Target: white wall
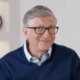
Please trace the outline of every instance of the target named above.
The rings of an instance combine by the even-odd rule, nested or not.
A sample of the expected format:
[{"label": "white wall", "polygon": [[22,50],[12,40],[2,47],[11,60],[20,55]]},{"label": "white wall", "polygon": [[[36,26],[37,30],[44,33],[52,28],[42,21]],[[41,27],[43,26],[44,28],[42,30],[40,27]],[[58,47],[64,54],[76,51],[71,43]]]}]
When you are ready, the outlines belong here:
[{"label": "white wall", "polygon": [[3,32],[1,33],[5,32],[3,33],[9,32],[9,3],[7,2],[0,1],[0,15],[2,18],[2,23],[3,23],[1,28],[0,29],[0,33]]},{"label": "white wall", "polygon": [[80,49],[79,51],[80,45],[80,0],[33,0],[35,1],[29,0],[20,0],[20,10],[21,8],[20,13],[20,17],[21,15],[20,20],[20,26],[21,28],[20,33],[21,31],[20,36],[21,34],[20,39],[20,45],[21,45],[23,44],[25,40],[24,36],[22,32],[23,26],[22,20],[25,13],[26,12],[31,8],[34,6],[39,4],[42,5],[48,6],[54,13],[58,21],[57,26],[59,26],[59,31],[56,35],[56,39],[55,42],[59,44],[65,45],[75,50],[78,54],[80,57]]},{"label": "white wall", "polygon": [[66,45],[74,49],[75,51],[76,49],[76,51],[79,55],[80,57],[80,0],[65,0],[65,7],[64,5],[65,9],[65,15],[64,13],[65,17],[64,15],[65,19],[64,18],[65,22],[64,20],[65,27],[65,37],[64,35],[65,41],[65,45]]},{"label": "white wall", "polygon": [[[20,0],[0,0],[0,2],[3,2],[4,4],[4,2],[8,4],[9,8],[8,6],[8,10],[6,14],[4,12],[6,11],[5,4],[4,7],[1,7],[0,9],[1,10],[1,8],[3,8],[5,9],[2,9],[3,11],[4,10],[2,14],[1,15],[6,18],[3,18],[3,26],[2,27],[6,28],[4,29],[8,28],[9,28],[6,32],[3,28],[1,31],[0,29],[0,42],[1,44],[0,45],[2,45],[1,41],[2,43],[3,41],[4,47],[6,44],[5,45],[4,43],[7,42],[9,43],[6,43],[9,44],[9,51],[7,52],[9,52],[19,47],[20,45]],[[2,51],[2,48],[0,48],[0,56],[1,54],[0,58],[1,57],[4,55]],[[9,20],[9,24],[7,26],[7,24]],[[5,51],[5,47],[4,48]],[[9,15],[6,15],[7,14]],[[6,55],[6,52],[5,53]]]}]

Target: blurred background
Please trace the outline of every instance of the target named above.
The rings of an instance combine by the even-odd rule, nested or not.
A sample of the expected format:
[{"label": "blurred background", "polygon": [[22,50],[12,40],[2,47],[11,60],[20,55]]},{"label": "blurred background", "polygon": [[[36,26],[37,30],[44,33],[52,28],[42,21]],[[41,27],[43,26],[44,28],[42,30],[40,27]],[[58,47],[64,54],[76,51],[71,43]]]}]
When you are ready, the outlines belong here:
[{"label": "blurred background", "polygon": [[23,45],[25,41],[25,39],[23,33],[23,17],[26,12],[33,7],[37,5],[44,5],[50,8],[53,12],[57,19],[57,25],[59,28],[59,30],[57,34],[56,35],[55,43],[62,45],[64,45],[71,48],[75,50],[79,56],[80,58],[80,0],[33,0],[35,1],[31,0],[0,0],[0,15],[2,18],[3,23],[1,28],[0,29],[0,58],[9,52],[16,49],[17,48]]}]

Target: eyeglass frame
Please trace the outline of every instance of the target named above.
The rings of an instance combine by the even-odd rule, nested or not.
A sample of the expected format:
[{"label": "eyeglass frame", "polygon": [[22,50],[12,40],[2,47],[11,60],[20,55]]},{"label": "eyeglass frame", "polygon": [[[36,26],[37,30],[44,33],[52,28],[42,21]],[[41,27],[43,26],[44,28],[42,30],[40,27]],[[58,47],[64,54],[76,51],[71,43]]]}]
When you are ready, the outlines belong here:
[{"label": "eyeglass frame", "polygon": [[[59,27],[56,26],[52,26],[56,28],[57,28],[57,32],[55,33],[50,33],[49,29],[52,27],[45,28],[47,27],[25,27],[27,28],[34,29],[36,34],[41,35],[45,33],[46,29],[48,29],[49,34],[56,34],[58,31]],[[38,33],[36,33],[36,28],[44,28],[44,32],[40,34]]]}]

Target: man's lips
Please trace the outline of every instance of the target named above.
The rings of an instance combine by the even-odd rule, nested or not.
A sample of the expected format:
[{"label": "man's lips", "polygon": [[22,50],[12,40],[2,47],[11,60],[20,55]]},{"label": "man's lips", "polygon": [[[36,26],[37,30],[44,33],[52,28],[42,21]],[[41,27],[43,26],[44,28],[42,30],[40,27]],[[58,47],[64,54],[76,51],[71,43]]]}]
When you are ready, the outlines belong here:
[{"label": "man's lips", "polygon": [[50,42],[50,40],[40,40],[43,42]]}]

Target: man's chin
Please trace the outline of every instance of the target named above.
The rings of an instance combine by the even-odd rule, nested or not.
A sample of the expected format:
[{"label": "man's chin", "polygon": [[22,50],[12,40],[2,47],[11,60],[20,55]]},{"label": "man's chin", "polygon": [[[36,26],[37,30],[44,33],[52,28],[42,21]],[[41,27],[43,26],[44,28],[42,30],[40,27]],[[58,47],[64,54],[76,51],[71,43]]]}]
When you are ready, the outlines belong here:
[{"label": "man's chin", "polygon": [[48,51],[50,47],[41,47],[40,50],[47,51]]}]

